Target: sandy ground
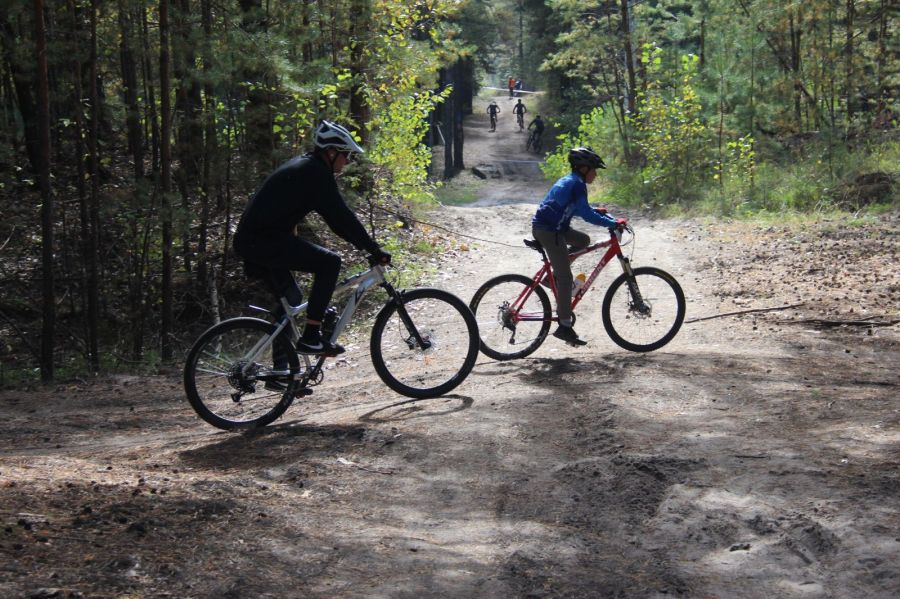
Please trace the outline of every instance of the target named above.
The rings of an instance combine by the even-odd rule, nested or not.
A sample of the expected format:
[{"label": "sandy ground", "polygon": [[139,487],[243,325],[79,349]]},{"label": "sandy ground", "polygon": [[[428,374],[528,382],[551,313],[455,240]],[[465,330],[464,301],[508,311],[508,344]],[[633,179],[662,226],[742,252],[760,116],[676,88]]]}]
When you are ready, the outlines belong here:
[{"label": "sandy ground", "polygon": [[[800,227],[654,220],[626,212],[636,229],[633,264],[658,266],[678,277],[688,298],[688,321],[673,342],[653,354],[630,354],[607,339],[598,314],[604,290],[619,266],[609,265],[577,311],[579,332],[590,344],[577,350],[551,338],[532,357],[499,363],[482,356],[468,380],[449,396],[414,402],[390,392],[374,374],[363,339],[349,338],[347,359],[336,363],[312,396],[299,401],[275,424],[250,434],[223,433],[204,424],[186,405],[178,373],[0,393],[5,425],[0,431],[0,597],[896,597],[900,592],[899,378],[900,286],[897,214],[863,230],[846,231],[828,222]],[[522,246],[532,212],[549,184],[527,167],[484,181],[475,206],[443,209],[430,217],[461,234],[469,250],[454,253],[431,282],[467,300],[493,274],[535,272],[538,256]],[[488,133],[486,117],[476,116],[466,125],[467,166],[504,160],[530,161],[506,103],[497,133]]]}]

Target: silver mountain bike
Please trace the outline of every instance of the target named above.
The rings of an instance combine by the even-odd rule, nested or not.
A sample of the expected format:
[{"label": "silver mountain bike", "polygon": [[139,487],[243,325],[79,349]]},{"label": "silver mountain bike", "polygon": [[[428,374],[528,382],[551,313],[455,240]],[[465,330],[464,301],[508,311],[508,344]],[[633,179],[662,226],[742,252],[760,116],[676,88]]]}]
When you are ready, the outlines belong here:
[{"label": "silver mountain bike", "polygon": [[[279,418],[296,398],[311,394],[313,386],[320,384],[324,377],[323,365],[328,356],[298,354],[294,347],[300,335],[296,318],[308,305],[292,306],[281,297],[282,315],[251,305],[269,318],[238,317],[220,322],[202,334],[188,353],[184,369],[184,386],[190,404],[201,418],[212,425],[225,430],[262,427]],[[352,290],[342,312],[330,307],[322,326],[323,335],[334,343],[350,322],[365,292],[377,284],[386,290],[388,299],[375,318],[370,340],[371,359],[378,375],[388,387],[400,394],[414,398],[430,398],[446,394],[463,382],[473,368],[479,349],[479,337],[475,317],[465,302],[449,292],[432,288],[397,290],[384,277],[384,266],[372,265],[370,269],[340,282],[334,293]]]}]

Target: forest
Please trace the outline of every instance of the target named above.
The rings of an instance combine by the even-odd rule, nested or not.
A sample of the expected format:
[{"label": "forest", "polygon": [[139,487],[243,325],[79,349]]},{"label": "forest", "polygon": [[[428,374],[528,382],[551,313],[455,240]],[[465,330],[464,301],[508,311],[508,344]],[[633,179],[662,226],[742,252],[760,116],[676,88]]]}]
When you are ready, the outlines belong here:
[{"label": "forest", "polygon": [[[616,204],[644,206],[661,214],[696,211],[737,218],[829,211],[853,218],[895,208],[898,165],[896,3],[886,0],[616,0],[4,0],[0,18],[0,193],[4,216],[0,225],[0,386],[117,370],[139,371],[177,363],[199,329],[247,300],[240,267],[231,250],[231,235],[249,195],[280,161],[309,149],[309,131],[324,117],[349,124],[367,150],[363,162],[340,179],[345,196],[378,239],[396,252],[417,252],[417,234],[405,216],[438,207],[434,190],[465,166],[461,123],[480,88],[516,75],[541,96],[539,109],[549,117],[559,150],[551,148],[543,168],[549,177],[565,169],[564,150],[576,143],[596,147],[610,164],[603,200]],[[327,235],[313,223],[302,233],[315,237]]]}]

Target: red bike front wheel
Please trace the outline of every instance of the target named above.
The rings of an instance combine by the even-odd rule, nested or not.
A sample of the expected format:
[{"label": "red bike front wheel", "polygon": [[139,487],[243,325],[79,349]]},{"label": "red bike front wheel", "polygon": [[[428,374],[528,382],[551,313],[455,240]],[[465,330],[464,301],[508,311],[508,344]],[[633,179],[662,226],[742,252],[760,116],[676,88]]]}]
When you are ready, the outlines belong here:
[{"label": "red bike front wheel", "polygon": [[653,267],[639,267],[633,269],[632,274],[624,273],[614,280],[605,295],[602,307],[603,324],[610,338],[621,347],[632,352],[647,352],[657,350],[671,341],[678,332],[685,318],[686,306],[685,296],[677,280],[663,270]]}]

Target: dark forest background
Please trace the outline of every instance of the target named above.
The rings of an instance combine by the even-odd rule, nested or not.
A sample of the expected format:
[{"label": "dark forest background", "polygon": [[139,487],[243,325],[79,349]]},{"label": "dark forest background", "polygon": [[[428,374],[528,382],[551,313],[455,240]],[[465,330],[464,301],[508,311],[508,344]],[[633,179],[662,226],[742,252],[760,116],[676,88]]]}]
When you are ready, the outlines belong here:
[{"label": "dark forest background", "polygon": [[[431,250],[407,216],[435,205],[434,187],[464,168],[462,124],[481,85],[522,77],[527,89],[544,91],[536,107],[551,119],[561,150],[575,143],[592,144],[608,159],[607,200],[662,211],[700,211],[742,217],[800,212],[840,211],[851,217],[897,208],[897,87],[896,2],[885,0],[708,0],[688,3],[669,0],[461,0],[3,0],[0,12],[0,294],[0,385],[123,369],[135,371],[176,363],[199,330],[246,301],[248,292],[230,249],[230,236],[248,196],[279,161],[308,149],[310,131],[322,117],[343,121],[354,129],[367,149],[365,161],[341,179],[347,197],[379,240],[414,264],[416,252]],[[303,232],[344,249],[349,263],[359,258],[312,222]],[[566,168],[563,151],[547,156],[548,177]]]}]

